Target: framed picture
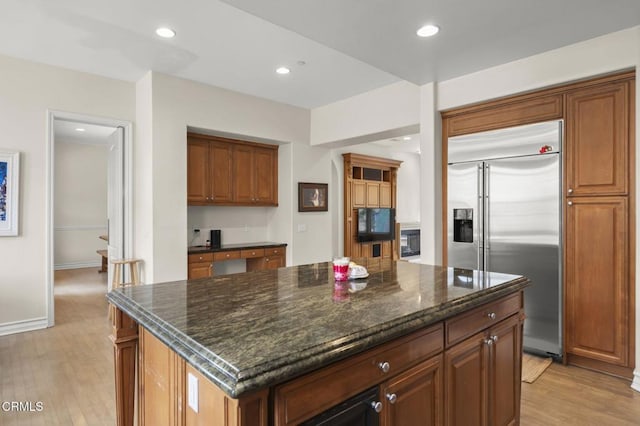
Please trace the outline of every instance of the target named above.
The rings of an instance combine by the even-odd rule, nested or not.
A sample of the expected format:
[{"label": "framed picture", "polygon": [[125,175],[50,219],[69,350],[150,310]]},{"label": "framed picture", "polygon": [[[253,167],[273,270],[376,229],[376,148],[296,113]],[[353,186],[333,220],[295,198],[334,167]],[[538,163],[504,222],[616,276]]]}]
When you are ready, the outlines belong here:
[{"label": "framed picture", "polygon": [[14,152],[0,151],[0,236],[14,236],[18,235],[18,218],[19,174],[19,152]]},{"label": "framed picture", "polygon": [[320,183],[304,183],[300,182],[298,185],[298,211],[301,212],[328,211],[328,184]]}]

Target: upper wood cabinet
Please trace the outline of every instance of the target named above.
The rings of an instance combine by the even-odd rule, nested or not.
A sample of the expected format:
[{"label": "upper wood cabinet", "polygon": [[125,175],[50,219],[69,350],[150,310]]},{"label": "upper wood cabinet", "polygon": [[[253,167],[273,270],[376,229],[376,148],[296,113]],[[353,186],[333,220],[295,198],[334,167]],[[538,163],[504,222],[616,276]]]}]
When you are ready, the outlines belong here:
[{"label": "upper wood cabinet", "polygon": [[629,149],[629,81],[624,81],[605,84],[601,86],[589,87],[573,91],[566,95],[566,192],[566,196],[593,195],[625,195],[628,191]]},{"label": "upper wood cabinet", "polygon": [[187,192],[189,205],[232,205],[255,206],[278,206],[278,166],[277,161],[278,146],[253,143],[197,134],[189,133],[187,152]]},{"label": "upper wood cabinet", "polygon": [[233,153],[234,203],[245,205],[271,205],[276,206],[278,202],[277,185],[277,145],[275,149],[246,145],[235,145]]}]

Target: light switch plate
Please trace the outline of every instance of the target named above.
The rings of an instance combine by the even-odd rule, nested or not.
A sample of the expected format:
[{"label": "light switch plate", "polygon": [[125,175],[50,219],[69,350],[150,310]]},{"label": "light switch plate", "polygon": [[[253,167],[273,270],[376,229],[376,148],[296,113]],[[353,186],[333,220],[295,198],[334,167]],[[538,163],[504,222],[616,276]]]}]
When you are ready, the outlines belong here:
[{"label": "light switch plate", "polygon": [[188,372],[188,406],[194,410],[197,414],[198,410],[198,378],[192,374]]},{"label": "light switch plate", "polygon": [[298,232],[306,232],[307,230],[307,225],[305,224],[298,224],[297,229]]}]

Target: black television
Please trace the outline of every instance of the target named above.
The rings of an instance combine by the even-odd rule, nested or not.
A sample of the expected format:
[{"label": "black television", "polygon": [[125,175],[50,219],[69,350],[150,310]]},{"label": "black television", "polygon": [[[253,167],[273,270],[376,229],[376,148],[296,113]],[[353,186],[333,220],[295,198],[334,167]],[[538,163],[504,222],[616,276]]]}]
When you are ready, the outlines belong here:
[{"label": "black television", "polygon": [[358,242],[378,241],[387,241],[395,239],[395,209],[391,208],[358,208],[357,239]]}]

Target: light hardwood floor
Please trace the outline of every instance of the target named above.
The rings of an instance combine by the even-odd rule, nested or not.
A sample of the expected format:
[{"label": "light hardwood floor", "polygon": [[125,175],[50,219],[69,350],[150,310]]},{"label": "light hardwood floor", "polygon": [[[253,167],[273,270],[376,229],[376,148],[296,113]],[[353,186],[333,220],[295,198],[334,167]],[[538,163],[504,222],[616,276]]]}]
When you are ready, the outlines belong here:
[{"label": "light hardwood floor", "polygon": [[[95,268],[56,272],[56,326],[50,329],[0,337],[0,401],[41,401],[45,404],[43,412],[11,413],[0,411],[0,425],[115,425],[112,347],[108,337],[110,329],[107,319],[106,286],[106,275],[97,273]],[[629,388],[629,382],[579,368],[554,364],[533,384],[522,383],[522,407],[521,424],[525,426],[576,425],[610,426],[619,425],[640,425],[640,394]]]}]

